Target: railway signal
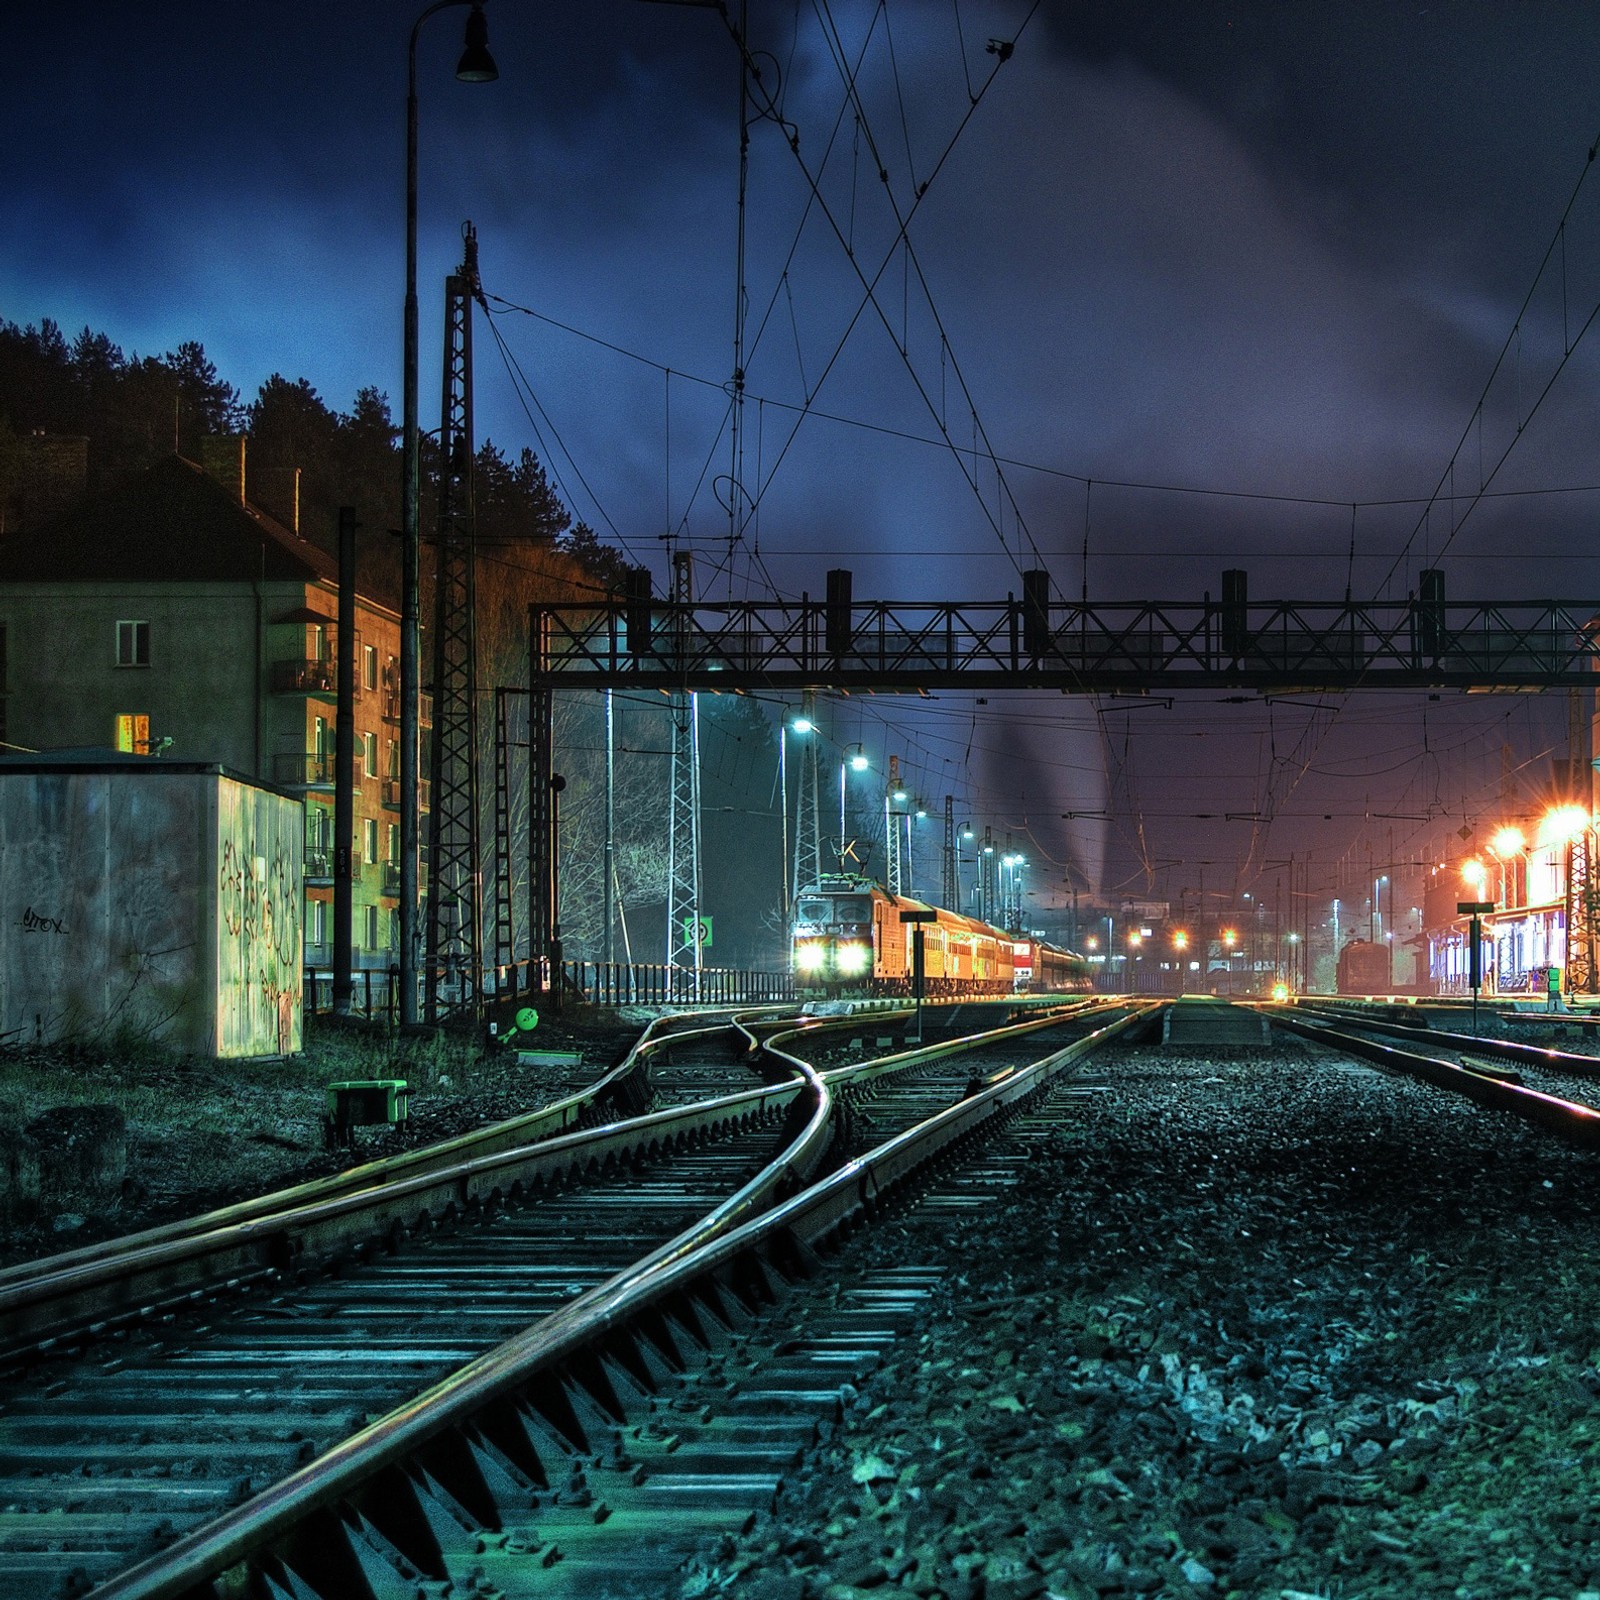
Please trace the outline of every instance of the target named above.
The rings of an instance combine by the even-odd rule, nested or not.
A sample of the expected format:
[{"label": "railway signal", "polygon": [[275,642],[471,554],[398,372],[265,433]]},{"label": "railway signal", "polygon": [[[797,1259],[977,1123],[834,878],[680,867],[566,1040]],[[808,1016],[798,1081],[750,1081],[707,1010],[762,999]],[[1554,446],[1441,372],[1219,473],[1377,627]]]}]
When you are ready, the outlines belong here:
[{"label": "railway signal", "polygon": [[1496,907],[1496,901],[1457,902],[1457,914],[1469,916],[1469,980],[1472,996],[1472,1029],[1475,1037],[1478,1031],[1478,1004],[1482,975],[1481,946],[1481,915],[1492,914]]},{"label": "railway signal", "polygon": [[916,1005],[917,1037],[919,1046],[923,1041],[923,1005],[925,986],[925,953],[923,924],[937,920],[937,912],[928,909],[899,911],[900,923],[912,925],[912,970],[913,992]]}]

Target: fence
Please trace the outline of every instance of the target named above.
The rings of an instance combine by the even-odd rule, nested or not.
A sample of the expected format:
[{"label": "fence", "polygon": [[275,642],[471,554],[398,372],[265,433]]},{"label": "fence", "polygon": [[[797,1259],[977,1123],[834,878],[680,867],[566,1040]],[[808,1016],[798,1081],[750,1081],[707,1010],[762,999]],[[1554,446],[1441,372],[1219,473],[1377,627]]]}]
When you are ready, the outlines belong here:
[{"label": "fence", "polygon": [[712,968],[702,968],[697,976],[693,969],[674,966],[638,964],[610,964],[581,961],[563,964],[562,973],[568,990],[594,1003],[607,1005],[685,1003],[719,1004],[793,1000],[796,996],[793,979],[789,973]]},{"label": "fence", "polygon": [[[693,969],[655,964],[612,964],[576,960],[561,966],[565,994],[598,1005],[700,1003],[709,1005],[789,1001],[796,999],[793,977],[787,973],[703,967],[697,977]],[[352,972],[352,1013],[358,1016],[394,1021],[399,972],[393,968],[358,968]],[[549,964],[520,962],[511,967],[486,969],[484,991],[487,1000],[540,999]],[[304,975],[304,1008],[307,1015],[332,1013],[334,976],[327,969],[307,968]]]},{"label": "fence", "polygon": [[[398,994],[398,972],[391,968],[357,968],[352,973],[351,1009],[354,1016],[394,1021],[395,999]],[[329,1014],[333,1011],[333,974],[329,970],[307,968],[304,973],[304,1013],[308,1015]]]}]

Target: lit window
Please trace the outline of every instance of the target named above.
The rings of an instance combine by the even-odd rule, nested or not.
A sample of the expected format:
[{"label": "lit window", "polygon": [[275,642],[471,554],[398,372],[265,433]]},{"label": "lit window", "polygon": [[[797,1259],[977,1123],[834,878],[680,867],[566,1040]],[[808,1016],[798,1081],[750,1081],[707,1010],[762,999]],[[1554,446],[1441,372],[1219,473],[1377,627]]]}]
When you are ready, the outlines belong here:
[{"label": "lit window", "polygon": [[119,667],[148,667],[150,663],[150,624],[146,621],[117,621],[116,626],[116,662]]},{"label": "lit window", "polygon": [[149,714],[124,713],[115,715],[115,748],[122,753],[148,754],[150,749]]}]

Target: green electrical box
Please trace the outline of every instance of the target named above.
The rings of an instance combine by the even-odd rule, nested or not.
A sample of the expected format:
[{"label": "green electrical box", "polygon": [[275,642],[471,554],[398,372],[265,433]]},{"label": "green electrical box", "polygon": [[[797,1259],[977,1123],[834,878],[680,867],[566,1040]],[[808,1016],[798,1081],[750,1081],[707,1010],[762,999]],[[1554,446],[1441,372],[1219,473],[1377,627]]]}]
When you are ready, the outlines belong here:
[{"label": "green electrical box", "polygon": [[329,1144],[352,1142],[353,1129],[357,1126],[383,1124],[399,1128],[408,1122],[409,1092],[407,1081],[402,1079],[384,1080],[347,1080],[330,1083],[326,1093],[325,1130]]}]

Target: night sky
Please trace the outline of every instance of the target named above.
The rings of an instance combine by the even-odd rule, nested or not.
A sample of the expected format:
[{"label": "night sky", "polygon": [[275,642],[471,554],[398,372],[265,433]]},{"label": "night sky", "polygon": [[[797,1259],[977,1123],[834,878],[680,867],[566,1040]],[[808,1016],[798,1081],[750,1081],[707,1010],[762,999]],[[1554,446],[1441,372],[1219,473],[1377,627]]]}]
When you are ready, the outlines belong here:
[{"label": "night sky", "polygon": [[[535,448],[575,515],[665,576],[667,532],[688,543],[709,596],[820,593],[828,566],[852,566],[858,598],[1002,598],[1039,556],[1066,597],[1195,599],[1243,564],[1256,598],[1404,597],[1422,566],[1444,565],[1451,597],[1600,597],[1592,452],[1600,375],[1586,321],[1600,303],[1600,177],[1579,186],[1600,122],[1600,6],[1572,4],[1195,3],[749,0],[748,40],[762,78],[750,106],[741,538],[730,545],[728,385],[734,356],[740,57],[715,9],[632,0],[532,6],[489,0],[495,85],[455,83],[465,10],[427,21],[420,48],[423,427],[436,426],[442,280],[472,219],[494,319],[477,330],[477,431],[509,453]],[[0,189],[0,316],[98,329],[142,355],[196,338],[247,400],[271,372],[307,378],[335,409],[375,382],[399,411],[406,39],[416,10],[353,0],[337,5],[31,7],[9,18],[0,89],[7,181]],[[1507,768],[1531,791],[1565,741],[1564,695],[1422,699],[1369,694],[1307,707],[1183,698],[1130,710],[1052,697],[853,702],[832,715],[831,737],[902,756],[913,786],[1028,848],[1038,903],[1058,897],[1070,862],[1102,892],[1174,896],[1195,886],[1259,892],[1310,851],[1324,879],[1432,854],[1460,828],[1494,821]],[[1487,498],[1470,498],[1509,444]]]}]

